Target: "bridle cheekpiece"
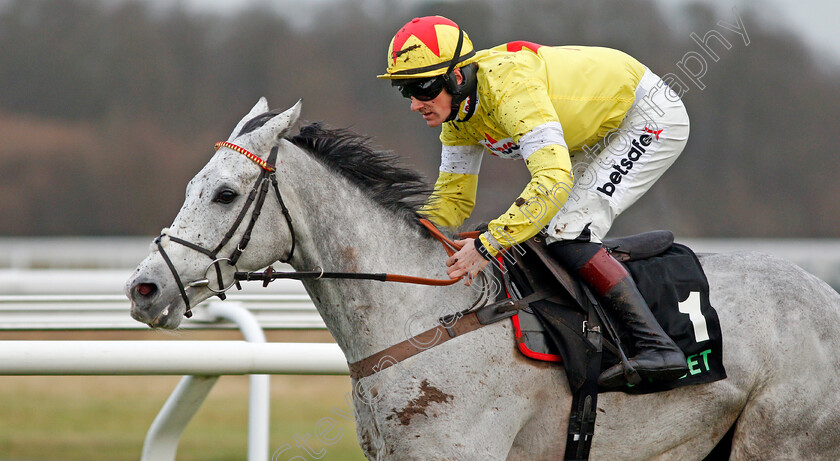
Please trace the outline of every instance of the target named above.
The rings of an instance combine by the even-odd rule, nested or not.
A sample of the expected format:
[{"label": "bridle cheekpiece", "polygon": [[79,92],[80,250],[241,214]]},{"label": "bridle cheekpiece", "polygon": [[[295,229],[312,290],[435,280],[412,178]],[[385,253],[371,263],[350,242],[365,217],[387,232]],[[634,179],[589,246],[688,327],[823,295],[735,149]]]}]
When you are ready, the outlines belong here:
[{"label": "bridle cheekpiece", "polygon": [[[267,160],[263,160],[246,149],[230,142],[225,141],[214,144],[216,150],[225,147],[242,154],[262,168],[261,172],[249,194],[244,205],[233,224],[219,244],[211,251],[197,244],[182,239],[165,232],[156,238],[154,243],[174,277],[185,305],[185,315],[188,319],[192,315],[189,299],[186,293],[186,287],[205,287],[222,299],[225,299],[225,292],[239,283],[236,279],[228,285],[224,285],[220,263],[225,261],[237,271],[236,263],[250,241],[252,231],[259,216],[270,186],[273,188],[283,214],[286,219],[291,237],[290,252],[279,262],[288,263],[293,256],[296,242],[291,216],[280,194],[276,173],[275,163],[278,153],[279,146],[272,147]],[[205,278],[188,282],[185,286],[172,262],[164,249],[163,237],[206,255],[212,260],[204,272]],[[253,203],[255,205],[249,222],[240,241],[229,257],[218,257],[219,252],[230,242]],[[211,268],[215,268],[218,288],[211,287],[207,276]]]}]

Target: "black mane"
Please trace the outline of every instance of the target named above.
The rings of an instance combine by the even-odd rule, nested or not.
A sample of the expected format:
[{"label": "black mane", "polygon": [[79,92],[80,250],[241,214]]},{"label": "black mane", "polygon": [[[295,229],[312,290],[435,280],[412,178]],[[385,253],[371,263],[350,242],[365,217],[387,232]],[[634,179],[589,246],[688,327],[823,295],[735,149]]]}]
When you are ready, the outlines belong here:
[{"label": "black mane", "polygon": [[393,153],[375,150],[370,143],[370,138],[355,133],[346,129],[327,129],[318,122],[301,128],[300,134],[287,138],[293,143],[310,153],[329,168],[337,172],[357,185],[377,203],[401,216],[414,225],[420,226],[418,219],[423,217],[419,212],[432,190],[417,172],[398,165],[399,157]]},{"label": "black mane", "polygon": [[[377,203],[402,217],[412,224],[422,228],[418,221],[423,216],[419,212],[432,190],[417,172],[398,165],[399,157],[393,153],[375,150],[370,143],[370,138],[355,133],[346,129],[326,129],[319,122],[302,127],[299,134],[286,138],[291,142],[308,152],[332,170],[337,172],[357,185]],[[259,128],[282,111],[274,110],[259,115],[248,121],[237,136],[251,132]]]}]

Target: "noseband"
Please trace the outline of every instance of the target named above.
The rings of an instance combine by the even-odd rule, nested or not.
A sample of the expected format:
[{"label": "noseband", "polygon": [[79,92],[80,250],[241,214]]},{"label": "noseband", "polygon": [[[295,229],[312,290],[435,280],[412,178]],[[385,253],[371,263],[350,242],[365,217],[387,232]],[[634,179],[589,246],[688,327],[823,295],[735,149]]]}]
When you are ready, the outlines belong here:
[{"label": "noseband", "polygon": [[[177,284],[186,307],[184,316],[188,318],[192,317],[190,302],[185,290],[185,286],[174,266],[164,249],[163,237],[208,256],[211,260],[204,274],[205,278],[186,283],[186,287],[206,287],[221,299],[225,299],[225,292],[239,283],[236,279],[228,286],[224,285],[220,263],[225,261],[236,269],[236,263],[250,241],[252,231],[261,212],[269,187],[270,182],[287,223],[291,237],[291,244],[289,252],[280,262],[288,264],[294,253],[296,240],[291,215],[283,200],[278,186],[275,164],[279,147],[274,145],[266,161],[239,146],[228,142],[219,142],[214,145],[216,150],[226,147],[242,154],[262,168],[261,172],[249,194],[245,203],[235,221],[222,240],[212,251],[201,246],[168,234],[164,232],[154,240],[155,244],[173,276]],[[229,257],[218,257],[219,253],[229,242],[235,234],[252,204],[255,205],[250,221],[239,243]],[[215,268],[219,289],[212,288],[207,276],[211,268]]]}]

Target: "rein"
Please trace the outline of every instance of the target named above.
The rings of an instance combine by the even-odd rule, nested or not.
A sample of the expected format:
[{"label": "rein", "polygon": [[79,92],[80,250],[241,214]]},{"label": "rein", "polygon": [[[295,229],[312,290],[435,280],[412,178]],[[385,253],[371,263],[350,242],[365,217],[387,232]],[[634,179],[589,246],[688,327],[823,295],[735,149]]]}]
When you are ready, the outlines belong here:
[{"label": "rein", "polygon": [[[238,281],[263,281],[263,287],[272,281],[279,279],[292,279],[296,280],[329,278],[338,279],[377,280],[375,281],[405,283],[434,286],[448,286],[457,282],[462,278],[446,279],[436,279],[396,274],[382,273],[330,272],[323,271],[320,267],[310,271],[299,271],[281,272],[275,271],[271,265],[264,272],[236,272],[233,277]],[[427,219],[418,220],[443,246],[448,255],[452,256],[462,247],[452,241],[443,234]]]},{"label": "rein", "polygon": [[[249,194],[245,203],[233,224],[219,244],[212,250],[164,232],[153,241],[174,278],[186,307],[184,316],[188,318],[192,317],[191,306],[185,289],[191,287],[205,287],[223,300],[227,297],[224,293],[234,286],[241,290],[240,281],[262,281],[264,286],[277,279],[312,279],[316,280],[324,278],[366,280],[438,286],[448,286],[457,283],[461,278],[445,279],[436,279],[388,273],[366,273],[326,272],[319,267],[310,271],[276,272],[271,265],[264,272],[241,272],[236,270],[236,263],[250,241],[252,231],[261,213],[270,183],[286,220],[291,236],[291,245],[287,256],[279,261],[287,264],[293,256],[296,245],[296,240],[292,218],[279,190],[275,164],[278,153],[278,145],[272,148],[266,161],[240,146],[229,142],[219,142],[214,145],[216,150],[225,147],[242,154],[262,168],[261,172]],[[205,277],[184,284],[164,248],[164,238],[206,255],[212,260],[204,272]],[[241,239],[229,257],[219,257],[219,253],[230,241],[243,221],[252,204],[255,205],[251,218]],[[440,232],[432,223],[425,219],[419,220],[442,245],[450,257],[461,247]],[[220,263],[224,261],[234,268],[234,278],[230,285],[225,286]],[[211,268],[215,269],[218,289],[211,287],[208,275]]]},{"label": "rein", "polygon": [[[277,279],[320,279],[325,278],[367,280],[439,286],[448,286],[456,283],[462,278],[438,279],[383,273],[326,272],[319,267],[310,271],[275,272],[271,265],[264,272],[241,272],[236,270],[236,263],[248,245],[254,227],[264,204],[270,183],[286,220],[291,236],[290,252],[279,262],[288,263],[293,256],[296,244],[296,239],[291,215],[283,200],[278,186],[275,163],[278,153],[278,145],[272,148],[267,160],[263,160],[242,147],[229,142],[220,142],[215,145],[216,150],[222,147],[229,148],[245,156],[263,168],[236,220],[218,245],[212,250],[163,232],[154,242],[175,280],[186,307],[184,316],[188,318],[192,316],[190,303],[186,291],[186,287],[205,287],[221,299],[225,299],[225,292],[234,286],[241,290],[240,281],[262,281],[264,286]],[[487,283],[482,286],[481,296],[468,308],[453,314],[440,317],[436,326],[379,352],[349,365],[351,377],[357,380],[378,372],[432,347],[484,326],[476,312],[487,307]],[[211,259],[203,278],[184,284],[164,248],[164,238],[206,255]],[[420,223],[441,243],[449,256],[453,255],[462,247],[443,235],[428,219],[420,219]],[[232,239],[253,203],[254,207],[251,218],[241,239],[229,257],[218,257],[219,253]],[[223,261],[234,267],[234,277],[231,285],[225,286],[220,265]],[[206,274],[214,267],[219,288],[212,288]],[[477,238],[478,232],[458,235],[462,237]]]}]

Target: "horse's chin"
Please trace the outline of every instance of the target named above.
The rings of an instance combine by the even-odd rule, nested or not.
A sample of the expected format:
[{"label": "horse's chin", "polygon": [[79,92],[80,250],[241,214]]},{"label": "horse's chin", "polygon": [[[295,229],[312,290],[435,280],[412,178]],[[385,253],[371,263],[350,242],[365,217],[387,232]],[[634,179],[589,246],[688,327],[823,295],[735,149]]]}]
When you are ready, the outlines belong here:
[{"label": "horse's chin", "polygon": [[158,329],[175,330],[180,326],[181,320],[183,317],[183,311],[176,313],[170,313],[167,315],[162,314],[156,318],[150,323],[147,324],[154,329]]},{"label": "horse's chin", "polygon": [[185,306],[180,299],[175,299],[161,308],[153,306],[147,306],[140,309],[133,301],[132,304],[130,314],[136,320],[154,329],[167,329],[172,330],[178,328],[185,313]]}]

